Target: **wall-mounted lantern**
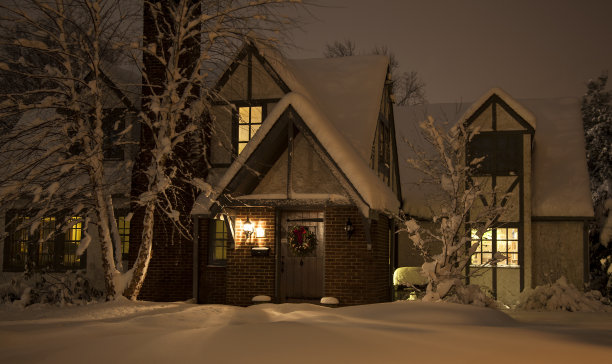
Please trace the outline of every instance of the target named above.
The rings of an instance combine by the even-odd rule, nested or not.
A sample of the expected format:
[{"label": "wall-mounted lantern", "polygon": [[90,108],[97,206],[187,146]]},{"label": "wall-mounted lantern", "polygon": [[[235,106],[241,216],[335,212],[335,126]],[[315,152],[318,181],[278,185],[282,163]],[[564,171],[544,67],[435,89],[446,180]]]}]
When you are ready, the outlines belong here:
[{"label": "wall-mounted lantern", "polygon": [[254,227],[252,223],[250,221],[248,217],[245,223],[243,225],[243,231],[246,237],[246,239],[249,239],[253,233],[254,229]]},{"label": "wall-mounted lantern", "polygon": [[351,236],[352,236],[354,231],[354,227],[350,219],[351,218],[347,219],[347,224],[346,222],[345,230],[347,234],[347,237],[350,241]]}]

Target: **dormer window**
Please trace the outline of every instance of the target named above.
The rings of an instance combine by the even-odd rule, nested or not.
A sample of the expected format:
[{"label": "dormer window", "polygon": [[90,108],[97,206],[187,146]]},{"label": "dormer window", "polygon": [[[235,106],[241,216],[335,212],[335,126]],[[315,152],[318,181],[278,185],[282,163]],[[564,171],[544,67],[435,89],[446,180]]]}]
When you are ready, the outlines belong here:
[{"label": "dormer window", "polygon": [[246,144],[250,141],[261,125],[263,120],[263,110],[262,106],[247,106],[243,107],[238,107],[238,140],[237,151],[239,155],[246,146]]}]

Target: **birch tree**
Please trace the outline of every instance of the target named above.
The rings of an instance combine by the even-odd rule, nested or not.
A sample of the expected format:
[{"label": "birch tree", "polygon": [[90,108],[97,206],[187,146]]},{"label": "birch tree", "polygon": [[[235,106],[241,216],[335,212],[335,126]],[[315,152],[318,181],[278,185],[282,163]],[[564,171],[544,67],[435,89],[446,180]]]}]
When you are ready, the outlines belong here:
[{"label": "birch tree", "polygon": [[[24,57],[8,57],[0,62],[1,73],[37,80],[34,87],[5,92],[0,103],[0,121],[15,115],[32,114],[27,123],[13,127],[1,140],[3,163],[10,166],[0,178],[0,200],[5,208],[20,204],[30,211],[29,227],[32,235],[41,217],[68,210],[68,216],[83,216],[83,224],[96,223],[100,243],[107,299],[121,294],[135,300],[143,284],[152,254],[154,217],[157,212],[172,221],[182,234],[190,235],[185,214],[191,208],[180,203],[184,195],[210,191],[210,186],[193,171],[195,166],[206,168],[206,127],[204,120],[214,95],[211,85],[241,44],[247,40],[275,45],[277,33],[290,21],[278,13],[281,8],[300,1],[286,0],[144,1],[144,9],[157,32],[153,35],[128,39],[122,35],[134,35],[134,14],[121,11],[122,2],[103,0],[28,0],[1,7],[6,13],[0,20],[7,32],[2,44],[34,55],[31,60],[50,59],[41,67],[36,67]],[[107,70],[116,65],[103,60],[110,52],[119,52],[132,62],[141,72],[143,86],[142,109],[137,116],[145,137],[138,160],[138,171],[145,187],[133,202],[144,209],[142,240],[134,266],[122,273],[120,250],[121,243],[113,210],[112,185],[126,182],[114,179],[104,160],[104,132],[108,82]],[[117,144],[128,143],[129,124],[124,130],[116,130]],[[78,252],[83,253],[92,237],[85,235]],[[23,37],[14,37],[17,23],[21,26]],[[59,230],[68,228],[73,222],[67,219]]]},{"label": "birch tree", "polygon": [[[506,207],[501,203],[495,206],[485,206],[477,211],[473,208],[476,200],[490,193],[495,195],[495,190],[489,192],[471,177],[483,158],[468,160],[467,151],[467,144],[479,130],[467,130],[463,125],[457,125],[446,131],[437,126],[433,118],[429,118],[420,124],[421,132],[427,147],[421,147],[411,144],[414,155],[406,161],[414,170],[422,176],[421,183],[433,185],[436,192],[435,201],[430,208],[433,213],[432,224],[425,225],[413,218],[405,218],[402,229],[408,233],[412,242],[423,256],[422,274],[428,279],[428,283],[424,300],[434,301],[454,296],[460,300],[473,293],[465,284],[468,266],[479,245],[470,235],[469,230],[476,230],[479,238],[489,229],[492,228]],[[433,243],[441,246],[441,253],[432,255],[430,247]],[[498,254],[488,264],[503,260],[505,256]]]}]

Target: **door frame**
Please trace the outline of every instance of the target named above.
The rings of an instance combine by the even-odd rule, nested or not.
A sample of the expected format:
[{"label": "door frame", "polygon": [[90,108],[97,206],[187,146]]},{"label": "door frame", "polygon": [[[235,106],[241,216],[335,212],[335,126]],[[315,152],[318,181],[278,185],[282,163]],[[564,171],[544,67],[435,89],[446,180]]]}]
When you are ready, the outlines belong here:
[{"label": "door frame", "polygon": [[[275,209],[275,263],[276,267],[275,282],[275,289],[276,303],[286,303],[285,299],[282,295],[282,289],[281,285],[282,277],[282,241],[283,237],[282,232],[283,216],[285,213],[296,212],[319,212],[323,215],[321,223],[323,224],[323,244],[325,244],[325,229],[326,214],[324,206],[316,205],[318,206],[301,206],[279,207]],[[322,283],[323,297],[325,293],[325,250],[321,258],[323,261]]]}]

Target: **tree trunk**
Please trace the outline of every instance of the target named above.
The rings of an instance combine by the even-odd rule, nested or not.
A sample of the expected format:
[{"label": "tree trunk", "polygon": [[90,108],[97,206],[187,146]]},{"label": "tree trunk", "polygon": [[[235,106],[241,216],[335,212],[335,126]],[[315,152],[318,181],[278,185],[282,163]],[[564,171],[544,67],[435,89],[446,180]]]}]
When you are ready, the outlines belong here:
[{"label": "tree trunk", "polygon": [[132,268],[132,276],[128,286],[123,293],[124,296],[132,300],[136,300],[144,282],[148,267],[152,254],[152,246],[155,204],[152,202],[147,202],[145,213],[143,220],[143,226],[142,241],[139,249],[137,258]]}]

